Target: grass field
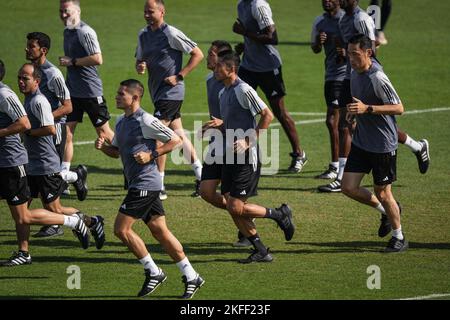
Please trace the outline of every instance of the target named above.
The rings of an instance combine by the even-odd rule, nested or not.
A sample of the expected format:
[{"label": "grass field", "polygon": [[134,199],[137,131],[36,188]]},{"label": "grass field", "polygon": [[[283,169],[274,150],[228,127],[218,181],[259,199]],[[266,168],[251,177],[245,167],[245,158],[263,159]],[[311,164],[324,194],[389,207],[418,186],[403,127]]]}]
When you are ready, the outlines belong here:
[{"label": "grass field", "polygon": [[[278,175],[261,177],[257,202],[272,207],[286,201],[293,208],[297,230],[293,240],[287,243],[272,221],[257,221],[260,235],[276,259],[270,264],[241,265],[235,261],[248,255],[248,249],[232,248],[237,233],[228,214],[212,207],[200,199],[191,198],[194,177],[189,166],[168,164],[165,183],[170,197],[164,203],[170,228],[183,244],[192,264],[206,280],[206,284],[196,295],[195,299],[276,299],[289,300],[312,299],[396,299],[440,294],[443,299],[450,298],[450,168],[449,164],[450,116],[449,91],[450,21],[447,16],[450,9],[450,1],[396,1],[386,32],[390,44],[379,51],[379,56],[407,111],[419,110],[397,118],[401,128],[417,139],[427,138],[431,146],[432,166],[426,176],[419,173],[415,156],[404,145],[398,148],[398,180],[394,186],[394,193],[403,206],[402,226],[410,243],[410,250],[398,255],[384,255],[379,252],[389,240],[377,238],[379,213],[338,194],[319,194],[315,188],[324,182],[312,178],[327,166],[329,159],[328,133],[322,121],[298,125],[301,142],[310,160],[301,174],[287,174],[289,143],[280,131],[280,171]],[[65,205],[74,206],[90,214],[102,214],[106,219],[107,243],[100,252],[93,248],[83,251],[67,228],[63,237],[43,240],[31,239],[30,245],[33,265],[0,270],[0,299],[20,298],[57,299],[129,299],[135,296],[143,281],[142,267],[112,232],[114,218],[125,194],[120,162],[105,157],[90,144],[76,145],[73,164],[85,163],[90,171],[88,200],[79,203],[74,195],[62,200]],[[288,93],[286,103],[296,121],[324,119],[323,82],[323,55],[313,55],[309,47],[311,23],[321,12],[320,1],[300,0],[270,0],[280,40],[279,49],[283,59],[283,71]],[[82,1],[82,18],[97,31],[105,60],[100,70],[110,111],[117,115],[113,100],[119,81],[136,76],[133,67],[137,33],[145,24],[142,11],[144,1]],[[49,59],[54,63],[62,52],[62,25],[58,16],[58,0],[2,0],[0,6],[0,55],[8,69],[4,82],[17,91],[16,72],[25,61],[24,50],[27,32],[42,31],[50,35],[53,41]],[[168,0],[166,21],[180,28],[206,52],[211,40],[222,39],[236,42],[241,39],[230,31],[236,15],[236,1],[226,0]],[[178,268],[153,240],[143,224],[137,224],[136,229],[146,242],[155,260],[167,273],[168,281],[149,299],[175,299],[183,290]],[[207,120],[206,116],[189,114],[207,112],[204,78],[208,72],[204,64],[187,77],[186,99],[183,107],[185,128],[192,129],[194,120]],[[14,226],[6,202],[0,202],[0,259],[7,258],[16,247]],[[80,290],[69,290],[66,285],[69,265],[79,265],[82,277]],[[369,276],[366,271],[373,264],[381,269],[381,290],[369,290],[365,284]],[[77,142],[94,141],[95,134],[87,118],[77,130]],[[149,111],[153,110],[147,95],[143,106]],[[372,180],[368,177],[363,183],[370,185]],[[361,1],[361,6],[365,8],[369,1]],[[323,115],[299,115],[299,112]],[[36,200],[32,207],[40,206]],[[33,225],[32,232],[40,228]]]}]

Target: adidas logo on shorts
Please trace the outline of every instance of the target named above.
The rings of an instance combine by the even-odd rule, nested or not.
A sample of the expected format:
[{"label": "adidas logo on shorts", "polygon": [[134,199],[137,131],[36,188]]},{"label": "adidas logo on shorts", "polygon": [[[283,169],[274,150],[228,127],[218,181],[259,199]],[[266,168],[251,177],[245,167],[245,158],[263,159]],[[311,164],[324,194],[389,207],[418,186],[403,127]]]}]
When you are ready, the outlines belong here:
[{"label": "adidas logo on shorts", "polygon": [[244,190],[239,194],[242,195],[246,195],[246,191]]},{"label": "adidas logo on shorts", "polygon": [[126,204],[123,204],[123,206],[122,204],[120,208],[125,210],[126,208]]},{"label": "adidas logo on shorts", "polygon": [[51,199],[54,195],[50,193],[47,195],[47,199]]},{"label": "adidas logo on shorts", "polygon": [[10,201],[13,202],[18,202],[19,200],[20,199],[16,196]]}]

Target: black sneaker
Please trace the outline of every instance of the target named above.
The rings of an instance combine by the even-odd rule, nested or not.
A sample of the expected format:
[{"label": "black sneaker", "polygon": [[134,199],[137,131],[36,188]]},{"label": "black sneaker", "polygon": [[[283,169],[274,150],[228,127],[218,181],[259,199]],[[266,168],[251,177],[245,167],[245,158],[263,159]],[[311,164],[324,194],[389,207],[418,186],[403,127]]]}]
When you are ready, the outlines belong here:
[{"label": "black sneaker", "polygon": [[331,193],[332,192],[341,192],[341,180],[337,179],[332,182],[326,185],[319,186],[318,189],[319,192]]},{"label": "black sneaker", "polygon": [[288,169],[288,171],[296,173],[300,173],[304,166],[308,161],[307,156],[306,158],[306,153],[303,151],[302,155],[301,155],[297,153],[290,153],[290,155],[292,158],[291,163]]},{"label": "black sneaker", "polygon": [[200,180],[196,180],[195,183],[195,190],[191,195],[191,197],[200,197],[200,185],[201,181]]},{"label": "black sneaker", "polygon": [[38,238],[48,238],[63,235],[64,233],[63,229],[61,226],[57,225],[45,225],[38,232],[33,235],[33,237]]},{"label": "black sneaker", "polygon": [[399,240],[398,238],[394,237],[392,237],[389,241],[387,246],[384,250],[384,253],[393,253],[402,252],[408,249],[409,245],[409,244],[405,237],[403,240]]},{"label": "black sneaker", "polygon": [[426,139],[419,140],[419,141],[422,145],[421,151],[415,152],[415,154],[418,162],[419,170],[422,174],[426,173],[428,169],[430,161],[429,144],[427,140]]},{"label": "black sneaker", "polygon": [[238,262],[243,264],[247,264],[255,262],[271,262],[273,261],[273,257],[272,256],[269,252],[269,248],[268,247],[266,255],[264,255],[257,250],[255,248],[250,255],[250,256],[245,259],[242,259],[238,260]]},{"label": "black sneaker", "polygon": [[83,221],[82,214],[77,214],[80,218],[74,229],[72,231],[74,235],[78,238],[81,244],[83,249],[87,249],[89,246],[89,236],[88,229],[84,222]]},{"label": "black sneaker", "polygon": [[73,184],[75,189],[76,189],[77,197],[79,201],[83,201],[86,199],[88,191],[87,182],[86,184],[87,176],[87,169],[84,165],[80,165],[73,171],[77,174],[78,178]]},{"label": "black sneaker", "polygon": [[21,251],[17,252],[13,252],[12,256],[9,259],[5,261],[0,262],[0,266],[7,267],[11,267],[23,265],[32,264],[31,256],[30,255],[26,255]]},{"label": "black sneaker", "polygon": [[140,291],[137,296],[139,297],[143,297],[155,291],[167,278],[167,277],[161,269],[159,275],[153,276],[150,275],[150,270],[145,270],[145,280],[141,290]]},{"label": "black sneaker", "polygon": [[97,249],[101,249],[103,247],[105,240],[104,224],[104,220],[102,216],[95,216],[97,222],[89,228],[91,233],[94,238],[96,246]]},{"label": "black sneaker", "polygon": [[280,220],[276,220],[278,225],[283,231],[284,232],[286,241],[290,241],[292,238],[294,234],[295,230],[295,226],[292,219],[292,211],[290,207],[286,204],[282,204],[280,208],[276,208],[276,210],[281,211],[282,215],[281,219]]},{"label": "black sneaker", "polygon": [[[383,214],[381,216],[379,229],[378,230],[378,236],[380,237],[384,237],[389,234],[392,229],[392,227],[387,215]],[[399,208],[400,216],[402,212],[402,208],[401,205],[397,200],[397,204]]]},{"label": "black sneaker", "polygon": [[204,285],[205,281],[201,278],[199,274],[198,273],[195,279],[188,282],[186,276],[182,275],[182,281],[185,285],[185,289],[184,294],[179,298],[184,299],[191,299],[198,290],[198,289]]},{"label": "black sneaker", "polygon": [[336,179],[338,175],[338,168],[337,168],[330,164],[327,170],[326,170],[322,173],[314,177],[317,179]]}]

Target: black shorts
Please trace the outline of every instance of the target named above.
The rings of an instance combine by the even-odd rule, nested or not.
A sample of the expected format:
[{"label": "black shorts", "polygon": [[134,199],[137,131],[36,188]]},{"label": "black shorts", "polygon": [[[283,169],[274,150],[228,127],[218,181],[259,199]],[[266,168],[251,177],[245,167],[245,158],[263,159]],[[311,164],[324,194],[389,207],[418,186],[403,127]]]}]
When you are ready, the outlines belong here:
[{"label": "black shorts", "polygon": [[30,195],[25,168],[22,164],[21,166],[5,168],[0,168],[0,198],[7,200],[7,203],[12,206],[17,206],[22,204],[28,202]]},{"label": "black shorts", "polygon": [[372,170],[373,182],[374,184],[379,186],[392,184],[396,179],[396,150],[388,153],[374,153],[366,151],[352,144],[350,153],[347,160],[344,172],[363,173],[369,174]]},{"label": "black shorts", "polygon": [[154,116],[160,120],[172,121],[177,119],[181,117],[181,113],[180,112],[183,101],[171,100],[160,100],[156,102],[155,103],[155,109]]},{"label": "black shorts", "polygon": [[244,81],[250,85],[255,91],[259,86],[269,101],[274,98],[280,98],[286,96],[286,91],[285,86],[282,75],[282,68],[281,66],[277,69],[267,72],[256,72],[250,71],[246,69],[241,66],[238,71],[238,76]]},{"label": "black shorts", "polygon": [[65,123],[59,123],[55,125],[56,131],[56,135],[53,136],[53,141],[55,145],[55,147],[60,159],[61,164],[62,163],[64,155],[67,137],[67,127]]},{"label": "black shorts", "polygon": [[201,177],[201,181],[210,180],[221,180],[222,174],[222,169],[223,165],[222,164],[212,163],[214,164],[209,164],[203,163],[203,165]]},{"label": "black shorts", "polygon": [[345,79],[342,84],[342,88],[339,101],[339,107],[342,108],[346,108],[347,106],[347,104],[351,103],[353,99],[352,98],[351,90],[350,81],[349,79]]},{"label": "black shorts", "polygon": [[77,98],[73,97],[71,98],[73,110],[67,117],[67,122],[78,122],[82,124],[84,111],[87,113],[94,127],[99,127],[106,123],[111,118],[107,108],[106,101],[103,97],[91,98]]},{"label": "black shorts", "polygon": [[339,103],[341,95],[341,93],[343,89],[343,81],[326,81],[324,85],[324,94],[326,103],[328,108],[338,108],[340,107]]},{"label": "black shorts", "polygon": [[55,174],[31,176],[28,176],[28,182],[32,198],[38,198],[40,194],[42,201],[46,204],[51,203],[60,197],[62,193],[66,186],[64,181],[59,173],[53,173]]},{"label": "black shorts", "polygon": [[123,201],[119,209],[119,212],[137,219],[141,219],[147,224],[150,220],[153,215],[165,215],[164,209],[161,201],[159,198],[159,191],[149,191],[133,189],[129,189],[127,195]]},{"label": "black shorts", "polygon": [[259,180],[261,168],[261,163],[258,162],[255,169],[255,166],[251,164],[227,164],[222,166],[221,194],[230,193],[230,196],[241,199],[244,198],[248,198],[257,195],[257,188]]}]

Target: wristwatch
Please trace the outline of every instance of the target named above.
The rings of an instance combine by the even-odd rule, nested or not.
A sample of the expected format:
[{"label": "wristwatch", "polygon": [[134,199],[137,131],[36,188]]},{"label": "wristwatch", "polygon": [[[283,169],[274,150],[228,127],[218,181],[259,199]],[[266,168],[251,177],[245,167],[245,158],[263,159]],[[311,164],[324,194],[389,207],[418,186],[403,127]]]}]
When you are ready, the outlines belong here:
[{"label": "wristwatch", "polygon": [[184,79],[183,75],[179,74],[178,73],[176,77],[177,81],[183,81]]},{"label": "wristwatch", "polygon": [[153,160],[159,157],[159,152],[158,152],[155,150],[154,149],[151,153],[152,157],[152,161]]},{"label": "wristwatch", "polygon": [[373,106],[372,105],[368,105],[367,109],[367,113],[372,114],[373,112]]}]

